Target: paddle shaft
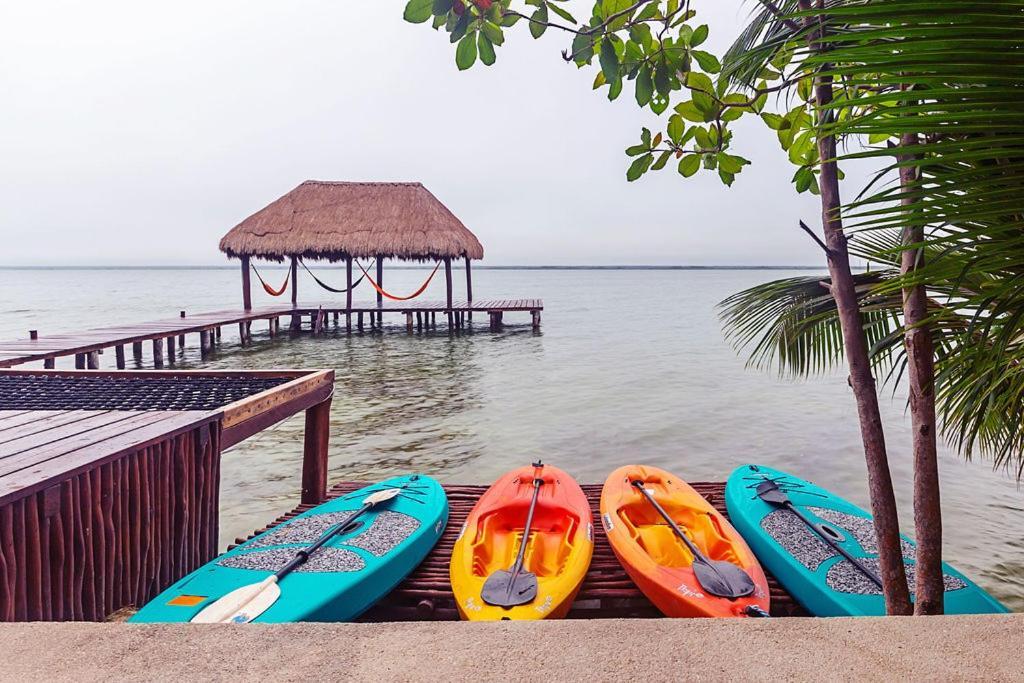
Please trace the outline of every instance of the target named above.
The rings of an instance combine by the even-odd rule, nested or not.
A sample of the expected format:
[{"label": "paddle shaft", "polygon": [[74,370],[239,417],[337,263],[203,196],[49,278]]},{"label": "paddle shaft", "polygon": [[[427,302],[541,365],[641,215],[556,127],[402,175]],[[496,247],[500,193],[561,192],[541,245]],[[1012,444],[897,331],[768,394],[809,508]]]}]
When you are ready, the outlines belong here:
[{"label": "paddle shaft", "polygon": [[541,478],[535,477],[533,483],[534,489],[525,525],[522,541],[514,563],[510,570],[515,576],[521,570],[524,559],[535,510],[539,495],[540,488],[543,482]]},{"label": "paddle shaft", "polygon": [[644,487],[642,482],[637,481],[632,484],[640,490],[645,497],[682,540],[697,560],[709,566],[713,566],[690,539],[686,535],[676,523]]},{"label": "paddle shaft", "polygon": [[275,579],[280,580],[300,566],[308,560],[310,555],[321,547],[358,517],[373,507],[375,503],[367,503],[340,522],[332,527],[326,532],[315,542],[311,545],[297,552],[294,558],[277,572],[275,574]]},{"label": "paddle shaft", "polygon": [[872,570],[862,563],[860,559],[854,556],[821,531],[816,524],[802,513],[788,498],[782,505],[793,513],[814,533],[840,554],[866,576],[870,579],[880,588],[882,588],[882,583],[880,579]]}]

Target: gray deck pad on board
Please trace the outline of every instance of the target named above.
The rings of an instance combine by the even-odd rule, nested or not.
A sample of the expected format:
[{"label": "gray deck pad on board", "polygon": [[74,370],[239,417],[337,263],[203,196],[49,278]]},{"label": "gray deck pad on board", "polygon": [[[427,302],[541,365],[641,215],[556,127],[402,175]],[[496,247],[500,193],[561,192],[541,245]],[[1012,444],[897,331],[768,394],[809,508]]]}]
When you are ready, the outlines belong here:
[{"label": "gray deck pad on board", "polygon": [[[308,560],[297,568],[296,572],[322,573],[329,572],[359,572],[365,567],[365,562],[358,554],[348,550],[338,548],[322,547],[310,556]],[[270,549],[241,553],[224,557],[216,563],[226,567],[276,572],[296,555],[292,548],[270,548]]]},{"label": "gray deck pad on board", "polygon": [[392,511],[384,511],[378,514],[369,528],[357,535],[346,540],[345,544],[354,547],[362,549],[378,557],[385,555],[407,538],[419,528],[420,522],[416,518],[406,514]]}]

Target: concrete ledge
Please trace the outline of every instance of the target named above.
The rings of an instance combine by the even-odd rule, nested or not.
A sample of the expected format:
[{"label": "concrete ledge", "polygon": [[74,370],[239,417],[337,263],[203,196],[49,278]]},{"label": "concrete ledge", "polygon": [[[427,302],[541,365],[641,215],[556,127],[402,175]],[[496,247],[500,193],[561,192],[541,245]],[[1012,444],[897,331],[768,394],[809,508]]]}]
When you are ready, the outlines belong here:
[{"label": "concrete ledge", "polygon": [[635,680],[651,681],[710,680],[1020,680],[1024,674],[1024,622],[1018,614],[969,617],[741,620],[581,620],[552,622],[325,624],[218,626],[43,623],[0,625],[1,680],[110,681],[252,680],[295,681],[338,680],[354,681],[489,680],[541,682]]}]

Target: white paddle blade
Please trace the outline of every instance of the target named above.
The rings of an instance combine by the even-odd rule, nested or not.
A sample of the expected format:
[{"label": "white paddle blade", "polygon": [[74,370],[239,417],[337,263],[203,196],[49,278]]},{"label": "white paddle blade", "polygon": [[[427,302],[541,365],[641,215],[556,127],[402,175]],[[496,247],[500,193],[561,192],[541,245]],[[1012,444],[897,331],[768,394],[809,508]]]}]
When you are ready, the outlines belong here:
[{"label": "white paddle blade", "polygon": [[375,505],[393,498],[401,493],[401,489],[397,488],[393,488],[389,489],[386,489],[372,493],[363,500],[363,505]]},{"label": "white paddle blade", "polygon": [[276,577],[272,575],[259,583],[247,585],[234,590],[207,606],[191,619],[191,623],[248,623],[256,618],[270,607],[279,597],[281,593]]}]

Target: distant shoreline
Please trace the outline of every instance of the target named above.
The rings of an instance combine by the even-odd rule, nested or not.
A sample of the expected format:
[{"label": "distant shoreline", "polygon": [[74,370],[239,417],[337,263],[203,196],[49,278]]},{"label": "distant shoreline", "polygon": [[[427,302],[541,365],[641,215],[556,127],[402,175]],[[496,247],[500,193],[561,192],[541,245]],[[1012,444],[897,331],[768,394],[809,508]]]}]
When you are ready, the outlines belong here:
[{"label": "distant shoreline", "polygon": [[[474,270],[693,270],[697,271],[734,270],[823,270],[827,267],[823,265],[535,265],[473,265]],[[127,270],[237,270],[238,265],[164,265],[142,266],[94,266],[80,265],[50,266],[18,266],[0,265],[2,271],[53,271],[76,270],[80,271]],[[429,270],[432,266],[402,265],[387,265],[389,270]],[[266,269],[288,269],[286,264],[269,264],[260,266]],[[453,262],[453,269],[461,268]],[[324,266],[317,264],[314,268]]]}]

